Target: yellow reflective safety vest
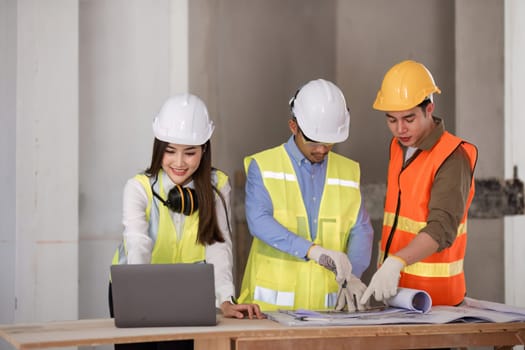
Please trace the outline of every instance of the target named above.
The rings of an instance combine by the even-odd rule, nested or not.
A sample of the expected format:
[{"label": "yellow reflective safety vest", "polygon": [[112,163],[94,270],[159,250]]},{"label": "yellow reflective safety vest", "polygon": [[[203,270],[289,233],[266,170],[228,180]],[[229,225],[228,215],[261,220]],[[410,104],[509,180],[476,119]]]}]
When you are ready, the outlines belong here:
[{"label": "yellow reflective safety vest", "polygon": [[[146,218],[149,224],[148,235],[154,243],[152,252],[151,263],[156,264],[185,263],[193,263],[205,261],[205,246],[197,242],[198,227],[199,219],[199,210],[195,211],[192,215],[186,216],[184,223],[184,231],[179,241],[176,231],[169,209],[154,196],[151,187],[155,179],[139,173],[135,177],[145,189],[148,199],[148,204],[146,210]],[[117,249],[113,258],[112,264],[127,264],[127,258],[125,241],[123,241]],[[228,176],[218,169],[212,172],[212,182],[219,190],[228,182]],[[161,198],[166,199],[168,195],[164,192],[163,179],[163,171],[161,170],[158,175],[158,180],[154,187],[155,192],[159,194]]]},{"label": "yellow reflective safety vest", "polygon": [[[477,158],[477,150],[475,146],[445,131],[431,151],[422,151],[407,167],[403,169],[403,151],[396,138],[392,139],[390,150],[390,158],[382,235],[380,243],[379,261],[383,261],[386,254],[395,254],[409,244],[426,225],[429,212],[428,206],[434,179],[441,166],[456,149],[462,147],[468,157],[473,173]],[[466,292],[466,287],[463,267],[467,241],[467,222],[468,210],[475,192],[475,183],[472,177],[470,190],[462,219],[458,228],[456,238],[451,246],[433,254],[420,261],[406,267],[401,272],[399,287],[425,290],[431,295],[433,305],[457,305],[463,300]]]},{"label": "yellow reflective safety vest", "polygon": [[[243,280],[239,300],[244,303],[257,303],[263,311],[304,308],[319,310],[334,307],[336,300],[336,295],[338,288],[334,273],[320,266],[314,261],[301,259],[273,248],[254,236]],[[358,163],[331,151],[328,155],[328,162],[324,188],[320,204],[317,233],[315,243],[327,249],[346,252],[350,231],[357,219],[361,201],[360,186],[360,171]],[[298,181],[290,158],[282,145],[245,158],[244,163],[246,172],[251,161],[256,161],[260,169],[264,186],[273,202],[273,218],[289,230],[308,240],[312,240],[306,211]]]}]

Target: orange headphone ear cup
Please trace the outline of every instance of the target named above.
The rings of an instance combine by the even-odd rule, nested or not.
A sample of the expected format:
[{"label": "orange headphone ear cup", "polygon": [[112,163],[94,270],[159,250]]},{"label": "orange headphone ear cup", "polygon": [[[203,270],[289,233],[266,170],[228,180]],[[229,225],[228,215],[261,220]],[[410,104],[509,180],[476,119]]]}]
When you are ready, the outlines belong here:
[{"label": "orange headphone ear cup", "polygon": [[184,204],[185,202],[183,214],[188,215],[192,215],[197,209],[197,198],[195,190],[187,187],[185,187],[184,189],[183,187],[184,199]]}]

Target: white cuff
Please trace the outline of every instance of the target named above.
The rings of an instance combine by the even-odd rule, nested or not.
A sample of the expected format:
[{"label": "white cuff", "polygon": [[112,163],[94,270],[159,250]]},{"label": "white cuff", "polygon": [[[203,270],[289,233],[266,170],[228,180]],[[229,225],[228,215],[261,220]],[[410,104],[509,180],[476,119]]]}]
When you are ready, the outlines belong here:
[{"label": "white cuff", "polygon": [[128,264],[147,264],[151,262],[151,256],[153,245],[153,243],[149,236],[142,234],[124,234],[124,238],[126,242],[127,258]]}]

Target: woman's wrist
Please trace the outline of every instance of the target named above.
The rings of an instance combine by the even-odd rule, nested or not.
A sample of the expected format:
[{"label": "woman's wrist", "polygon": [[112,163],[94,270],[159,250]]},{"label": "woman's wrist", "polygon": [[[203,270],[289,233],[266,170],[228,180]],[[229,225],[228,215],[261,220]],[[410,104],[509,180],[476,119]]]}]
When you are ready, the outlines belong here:
[{"label": "woman's wrist", "polygon": [[237,299],[233,296],[230,296],[224,300],[221,304],[221,308],[224,305],[237,305],[238,303]]}]

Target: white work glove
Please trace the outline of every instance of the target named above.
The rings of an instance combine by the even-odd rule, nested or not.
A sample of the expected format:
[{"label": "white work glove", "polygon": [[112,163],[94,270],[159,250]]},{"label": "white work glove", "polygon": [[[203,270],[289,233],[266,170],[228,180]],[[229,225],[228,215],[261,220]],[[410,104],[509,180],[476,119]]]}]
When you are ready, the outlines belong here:
[{"label": "white work glove", "polygon": [[364,304],[368,301],[371,295],[374,294],[374,298],[378,301],[383,301],[397,294],[397,289],[400,276],[400,272],[406,265],[404,260],[395,256],[389,256],[373,276],[369,285],[362,297],[360,302]]},{"label": "white work glove", "polygon": [[341,285],[346,281],[350,281],[352,276],[352,267],[347,255],[345,253],[337,251],[329,250],[317,245],[313,245],[310,249],[307,257],[315,261],[320,265],[333,272],[336,274],[336,281]]},{"label": "white work glove", "polygon": [[353,312],[357,310],[362,311],[366,310],[368,304],[360,302],[363,294],[366,289],[366,285],[358,278],[352,274],[350,280],[339,285],[335,310],[337,311],[341,311],[345,308],[346,304],[348,312]]}]

